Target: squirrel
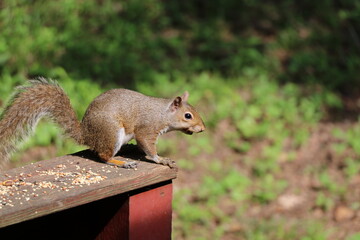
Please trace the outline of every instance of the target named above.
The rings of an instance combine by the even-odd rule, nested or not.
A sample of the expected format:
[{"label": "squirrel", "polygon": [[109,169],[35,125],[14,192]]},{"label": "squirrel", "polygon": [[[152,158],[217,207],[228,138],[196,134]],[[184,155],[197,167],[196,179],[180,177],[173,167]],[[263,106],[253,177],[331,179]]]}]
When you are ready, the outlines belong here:
[{"label": "squirrel", "polygon": [[188,134],[198,133],[205,130],[205,124],[197,111],[188,102],[189,95],[187,91],[181,96],[170,99],[151,97],[128,89],[112,89],[101,94],[92,101],[88,107],[81,122],[77,118],[68,97],[57,81],[41,78],[30,80],[28,84],[17,87],[15,92],[8,105],[0,116],[0,160],[7,160],[14,149],[18,141],[27,137],[33,132],[39,120],[46,115],[63,129],[66,135],[74,139],[78,144],[87,146],[98,155],[101,161],[111,165],[127,168],[136,168],[138,163],[117,160],[113,158],[123,145],[132,139],[136,140],[137,144],[144,152],[148,160],[174,168],[176,164],[168,158],[158,156],[156,146],[158,137],[167,132],[178,130]]}]

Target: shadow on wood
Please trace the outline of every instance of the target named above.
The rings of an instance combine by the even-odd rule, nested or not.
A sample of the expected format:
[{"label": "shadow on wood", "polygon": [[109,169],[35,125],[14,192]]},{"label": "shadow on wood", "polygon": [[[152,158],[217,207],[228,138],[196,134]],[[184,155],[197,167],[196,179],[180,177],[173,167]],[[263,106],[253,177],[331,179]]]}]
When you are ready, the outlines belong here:
[{"label": "shadow on wood", "polygon": [[[127,159],[137,160],[147,162],[154,164],[157,164],[145,158],[145,153],[135,145],[133,144],[126,144],[122,146],[120,151],[116,154],[116,156]],[[85,150],[78,152],[70,155],[72,156],[76,156],[84,158],[103,163],[104,162],[101,162],[96,152],[94,152],[90,150]]]}]

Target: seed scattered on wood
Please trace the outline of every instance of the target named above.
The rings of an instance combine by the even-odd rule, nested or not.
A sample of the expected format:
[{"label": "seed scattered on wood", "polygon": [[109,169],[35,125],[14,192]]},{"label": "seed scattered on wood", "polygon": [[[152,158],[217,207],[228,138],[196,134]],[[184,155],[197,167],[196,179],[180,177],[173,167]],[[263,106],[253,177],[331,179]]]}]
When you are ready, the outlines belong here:
[{"label": "seed scattered on wood", "polygon": [[10,186],[14,185],[14,184],[13,180],[6,180],[2,182],[2,185],[5,186]]}]

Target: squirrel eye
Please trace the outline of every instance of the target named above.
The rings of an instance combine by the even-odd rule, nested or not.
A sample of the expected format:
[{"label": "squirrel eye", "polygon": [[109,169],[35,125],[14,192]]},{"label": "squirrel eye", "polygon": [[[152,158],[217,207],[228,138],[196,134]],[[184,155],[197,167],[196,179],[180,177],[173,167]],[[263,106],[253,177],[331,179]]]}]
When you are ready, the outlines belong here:
[{"label": "squirrel eye", "polygon": [[190,113],[185,113],[185,118],[189,120],[190,119],[192,119],[192,114]]}]

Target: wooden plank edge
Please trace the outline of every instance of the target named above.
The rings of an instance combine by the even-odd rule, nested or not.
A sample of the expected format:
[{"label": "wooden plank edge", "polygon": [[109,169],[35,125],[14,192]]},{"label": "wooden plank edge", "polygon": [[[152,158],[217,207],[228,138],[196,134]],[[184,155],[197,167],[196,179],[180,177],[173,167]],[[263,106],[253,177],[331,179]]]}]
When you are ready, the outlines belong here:
[{"label": "wooden plank edge", "polygon": [[[124,179],[119,178],[116,180],[112,179],[102,182],[96,189],[86,188],[80,189],[80,192],[66,198],[57,198],[46,201],[42,204],[38,204],[34,203],[32,206],[14,210],[15,211],[10,211],[6,214],[1,216],[0,221],[0,228],[28,220],[43,216],[60,211],[112,196],[128,192],[133,190],[176,178],[176,170],[161,166],[156,166],[156,167],[148,169],[140,174],[136,174],[132,177]],[[112,186],[118,186],[124,184],[121,188],[115,188]],[[149,164],[148,162],[143,164]]]}]

